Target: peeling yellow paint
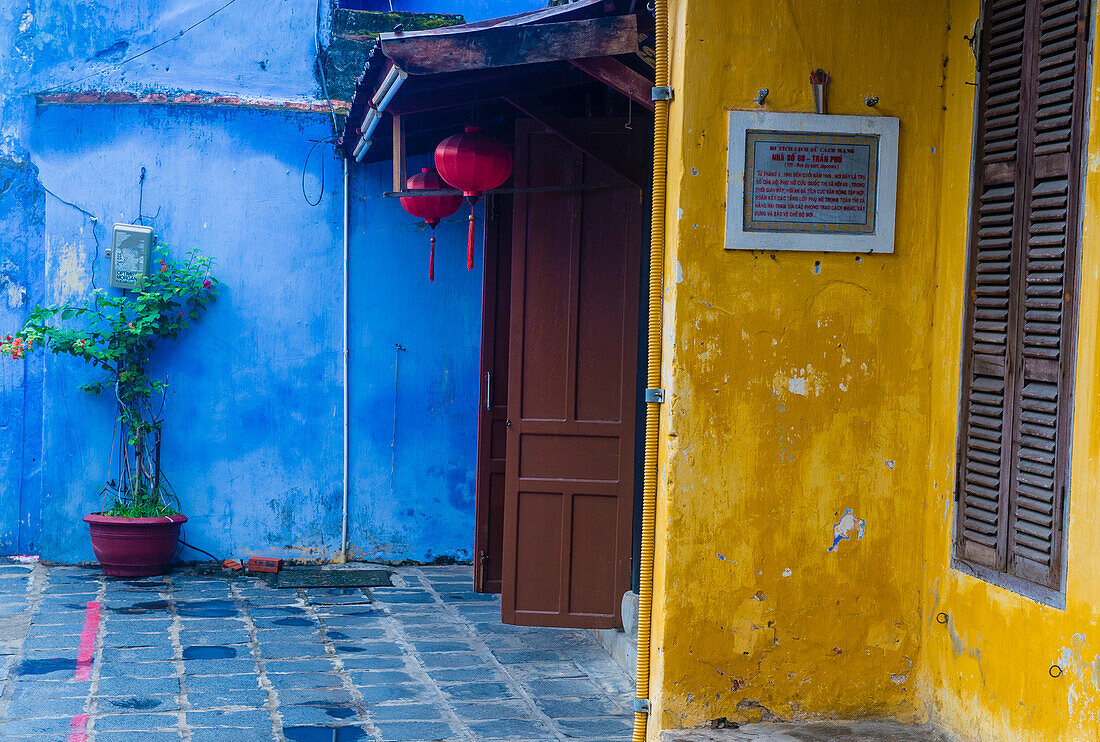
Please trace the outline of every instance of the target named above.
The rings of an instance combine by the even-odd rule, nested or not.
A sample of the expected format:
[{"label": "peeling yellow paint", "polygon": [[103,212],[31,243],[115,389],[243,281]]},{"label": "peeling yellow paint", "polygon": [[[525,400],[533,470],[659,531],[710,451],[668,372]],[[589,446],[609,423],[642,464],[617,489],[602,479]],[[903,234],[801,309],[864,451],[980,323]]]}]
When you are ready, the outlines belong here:
[{"label": "peeling yellow paint", "polygon": [[[1100,226],[1100,135],[1088,143],[1065,610],[1039,604],[951,567],[955,449],[972,137],[974,62],[967,40],[979,12],[979,1],[809,0],[776,4],[767,0],[671,0],[672,84],[662,378],[667,394],[662,416],[652,661],[653,740],[660,728],[690,727],[722,715],[735,720],[886,716],[934,720],[964,740],[1100,740],[1100,498],[1092,485],[1100,479],[1100,351],[1100,251],[1091,238]],[[894,255],[752,253],[723,250],[727,113],[732,107],[759,110],[752,97],[767,86],[767,110],[811,111],[810,69],[831,72],[830,113],[894,115],[901,120],[896,241]],[[1100,131],[1100,85],[1092,85],[1092,131]],[[865,95],[880,99],[873,112],[863,104]]]}]

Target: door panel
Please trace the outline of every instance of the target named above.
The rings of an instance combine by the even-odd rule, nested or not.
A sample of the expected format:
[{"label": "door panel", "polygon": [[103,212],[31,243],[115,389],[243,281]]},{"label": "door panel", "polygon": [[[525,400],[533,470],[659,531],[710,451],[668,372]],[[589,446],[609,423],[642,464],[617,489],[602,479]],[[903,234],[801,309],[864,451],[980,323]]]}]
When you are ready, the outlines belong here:
[{"label": "door panel", "polygon": [[[506,623],[597,628],[618,626],[621,595],[629,588],[633,498],[641,205],[638,188],[626,185],[516,194],[513,220],[509,376],[502,616]],[[555,135],[526,121],[517,124],[514,177],[517,188],[576,186],[617,181],[614,174]]]},{"label": "door panel", "polygon": [[501,589],[504,513],[505,464],[507,445],[506,426],[508,391],[508,351],[511,262],[512,200],[510,196],[495,195],[487,201],[483,293],[481,382],[478,436],[474,589],[478,592],[499,593]]}]

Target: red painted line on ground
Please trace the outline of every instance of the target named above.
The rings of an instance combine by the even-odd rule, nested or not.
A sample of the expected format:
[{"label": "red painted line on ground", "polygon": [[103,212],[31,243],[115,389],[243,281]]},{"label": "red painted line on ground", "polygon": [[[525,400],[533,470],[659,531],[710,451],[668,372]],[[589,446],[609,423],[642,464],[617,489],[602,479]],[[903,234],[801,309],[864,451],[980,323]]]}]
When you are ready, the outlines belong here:
[{"label": "red painted line on ground", "polygon": [[68,735],[67,742],[87,742],[88,737],[85,731],[89,717],[85,714],[81,714],[73,717],[70,721],[70,727],[74,730]]},{"label": "red painted line on ground", "polygon": [[96,602],[89,602],[86,607],[84,624],[79,645],[75,679],[79,681],[86,681],[90,679],[91,667],[94,657],[96,645],[96,638],[100,622],[100,604]]}]

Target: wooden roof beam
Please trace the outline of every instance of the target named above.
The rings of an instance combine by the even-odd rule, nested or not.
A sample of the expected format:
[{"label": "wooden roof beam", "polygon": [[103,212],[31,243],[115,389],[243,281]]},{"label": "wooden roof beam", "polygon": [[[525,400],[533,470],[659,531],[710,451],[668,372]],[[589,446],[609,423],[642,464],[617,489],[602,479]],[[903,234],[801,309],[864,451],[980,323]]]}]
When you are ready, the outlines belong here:
[{"label": "wooden roof beam", "polygon": [[652,112],[655,108],[652,99],[653,82],[613,57],[594,57],[582,59],[570,59],[569,63]]},{"label": "wooden roof beam", "polygon": [[637,19],[633,14],[562,22],[465,30],[459,27],[453,32],[435,35],[381,34],[383,54],[411,75],[422,75],[523,65],[537,63],[638,53]]}]

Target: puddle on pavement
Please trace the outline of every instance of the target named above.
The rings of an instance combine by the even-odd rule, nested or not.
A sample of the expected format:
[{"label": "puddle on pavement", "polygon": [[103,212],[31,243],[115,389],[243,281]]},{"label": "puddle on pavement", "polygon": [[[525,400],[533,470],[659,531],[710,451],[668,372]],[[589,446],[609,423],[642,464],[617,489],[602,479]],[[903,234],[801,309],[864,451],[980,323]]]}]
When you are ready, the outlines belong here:
[{"label": "puddle on pavement", "polygon": [[237,609],[234,604],[228,601],[187,601],[177,603],[177,612],[179,616],[184,617],[212,618],[225,617],[234,617],[239,615]]},{"label": "puddle on pavement", "polygon": [[237,656],[236,649],[225,646],[195,645],[183,648],[183,660],[218,659],[233,658]]},{"label": "puddle on pavement", "polygon": [[55,658],[48,658],[36,660],[23,660],[15,667],[15,674],[19,676],[30,676],[43,675],[60,671],[75,671],[77,663],[75,659]]},{"label": "puddle on pavement", "polygon": [[168,601],[159,600],[157,601],[148,601],[138,602],[126,607],[118,608],[108,608],[113,612],[121,614],[143,614],[156,611],[166,611],[170,605]]},{"label": "puddle on pavement", "polygon": [[352,726],[336,727],[314,726],[283,727],[284,736],[288,742],[349,742],[366,739],[366,734],[362,728]]},{"label": "puddle on pavement", "polygon": [[111,705],[115,707],[131,710],[148,710],[153,709],[161,705],[161,701],[151,698],[131,697],[125,698],[109,698],[99,699],[101,702],[106,701]]},{"label": "puddle on pavement", "polygon": [[335,645],[335,648],[338,653],[357,653],[366,651],[365,648],[360,647],[352,645],[346,645],[339,644]]},{"label": "puddle on pavement", "polygon": [[273,624],[279,626],[296,627],[315,626],[314,622],[310,620],[301,618],[281,618],[272,622]]},{"label": "puddle on pavement", "polygon": [[350,640],[353,638],[348,635],[344,633],[339,631],[327,630],[326,634],[329,639],[336,640]]}]

